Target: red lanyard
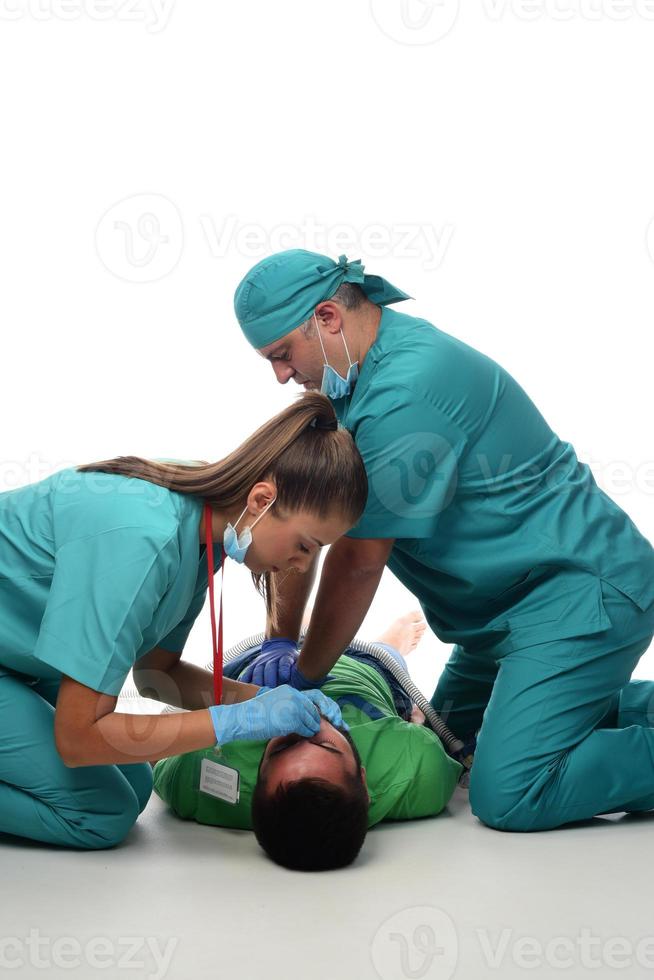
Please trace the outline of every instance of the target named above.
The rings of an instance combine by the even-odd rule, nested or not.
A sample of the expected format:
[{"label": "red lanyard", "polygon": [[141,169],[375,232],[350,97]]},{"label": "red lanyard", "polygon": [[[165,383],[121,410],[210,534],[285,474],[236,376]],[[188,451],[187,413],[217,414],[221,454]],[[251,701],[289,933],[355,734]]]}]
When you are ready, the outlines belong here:
[{"label": "red lanyard", "polygon": [[210,598],[210,605],[213,648],[213,679],[214,703],[219,706],[222,700],[223,662],[223,616],[222,591],[224,578],[225,556],[224,549],[221,543],[221,578],[220,611],[218,634],[218,641],[216,641],[216,626],[214,600],[214,571],[212,525],[211,517],[212,513],[210,504],[206,503],[204,508],[205,520],[206,550],[208,569],[208,583]]}]

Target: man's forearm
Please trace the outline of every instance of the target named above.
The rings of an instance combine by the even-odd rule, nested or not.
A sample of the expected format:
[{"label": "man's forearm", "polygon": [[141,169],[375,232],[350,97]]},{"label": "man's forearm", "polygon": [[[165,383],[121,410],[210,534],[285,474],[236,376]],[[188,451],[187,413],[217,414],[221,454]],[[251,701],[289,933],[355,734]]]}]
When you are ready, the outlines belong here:
[{"label": "man's forearm", "polygon": [[383,565],[363,566],[349,565],[343,561],[337,545],[333,545],[324,563],[320,584],[309,628],[298,663],[299,670],[310,680],[316,680],[325,675],[349,645],[361,626],[377,589],[383,570]]},{"label": "man's forearm", "polygon": [[277,627],[273,629],[269,620],[267,623],[267,637],[286,637],[296,641],[299,637],[305,608],[314,582],[318,560],[317,554],[306,573],[291,571],[276,574],[277,600]]}]

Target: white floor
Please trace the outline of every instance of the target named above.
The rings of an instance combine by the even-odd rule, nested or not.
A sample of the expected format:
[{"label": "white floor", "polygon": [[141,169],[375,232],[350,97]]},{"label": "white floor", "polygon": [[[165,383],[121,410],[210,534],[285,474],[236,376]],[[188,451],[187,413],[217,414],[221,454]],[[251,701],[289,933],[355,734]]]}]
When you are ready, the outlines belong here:
[{"label": "white floor", "polygon": [[370,832],[356,865],[340,872],[305,874],[283,871],[265,858],[249,832],[222,830],[179,821],[155,795],[125,842],[113,850],[90,852],[63,850],[5,837],[0,842],[0,973],[15,977],[53,977],[253,978],[283,978],[287,980],[389,980],[503,977],[646,977],[654,972],[654,921],[652,917],[652,838],[654,814],[607,816],[545,833],[503,833],[486,828],[470,813],[466,790],[458,788],[447,810],[436,818],[404,824],[384,824]]}]

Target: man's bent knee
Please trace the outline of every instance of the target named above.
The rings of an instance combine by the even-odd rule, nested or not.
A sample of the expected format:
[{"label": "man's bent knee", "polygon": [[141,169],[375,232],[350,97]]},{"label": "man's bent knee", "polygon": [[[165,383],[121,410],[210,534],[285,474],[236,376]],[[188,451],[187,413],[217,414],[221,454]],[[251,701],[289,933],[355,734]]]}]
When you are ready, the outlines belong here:
[{"label": "man's bent knee", "polygon": [[526,794],[526,789],[520,794],[502,787],[498,773],[483,773],[473,764],[470,775],[469,792],[469,800],[472,813],[487,826],[492,829],[508,831],[527,831],[532,829],[528,815],[521,804]]}]

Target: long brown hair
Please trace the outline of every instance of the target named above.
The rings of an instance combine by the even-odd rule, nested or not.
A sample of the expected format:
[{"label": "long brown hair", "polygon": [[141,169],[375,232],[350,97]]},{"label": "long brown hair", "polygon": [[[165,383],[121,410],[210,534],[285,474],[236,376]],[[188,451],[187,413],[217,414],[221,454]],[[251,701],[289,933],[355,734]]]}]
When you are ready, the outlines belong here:
[{"label": "long brown hair", "polygon": [[[368,489],[366,474],[363,462],[350,433],[338,425],[332,402],[323,394],[308,392],[264,424],[226,457],[214,463],[200,462],[196,464],[166,463],[135,456],[120,456],[109,460],[81,465],[76,468],[80,472],[103,472],[142,479],[176,492],[198,496],[222,509],[243,505],[251,488],[260,481],[269,480],[276,485],[276,500],[269,512],[306,510],[319,517],[338,514],[354,525],[364,510]],[[267,572],[262,574],[252,573],[255,585],[264,598],[270,622],[276,624],[275,576]]]}]

